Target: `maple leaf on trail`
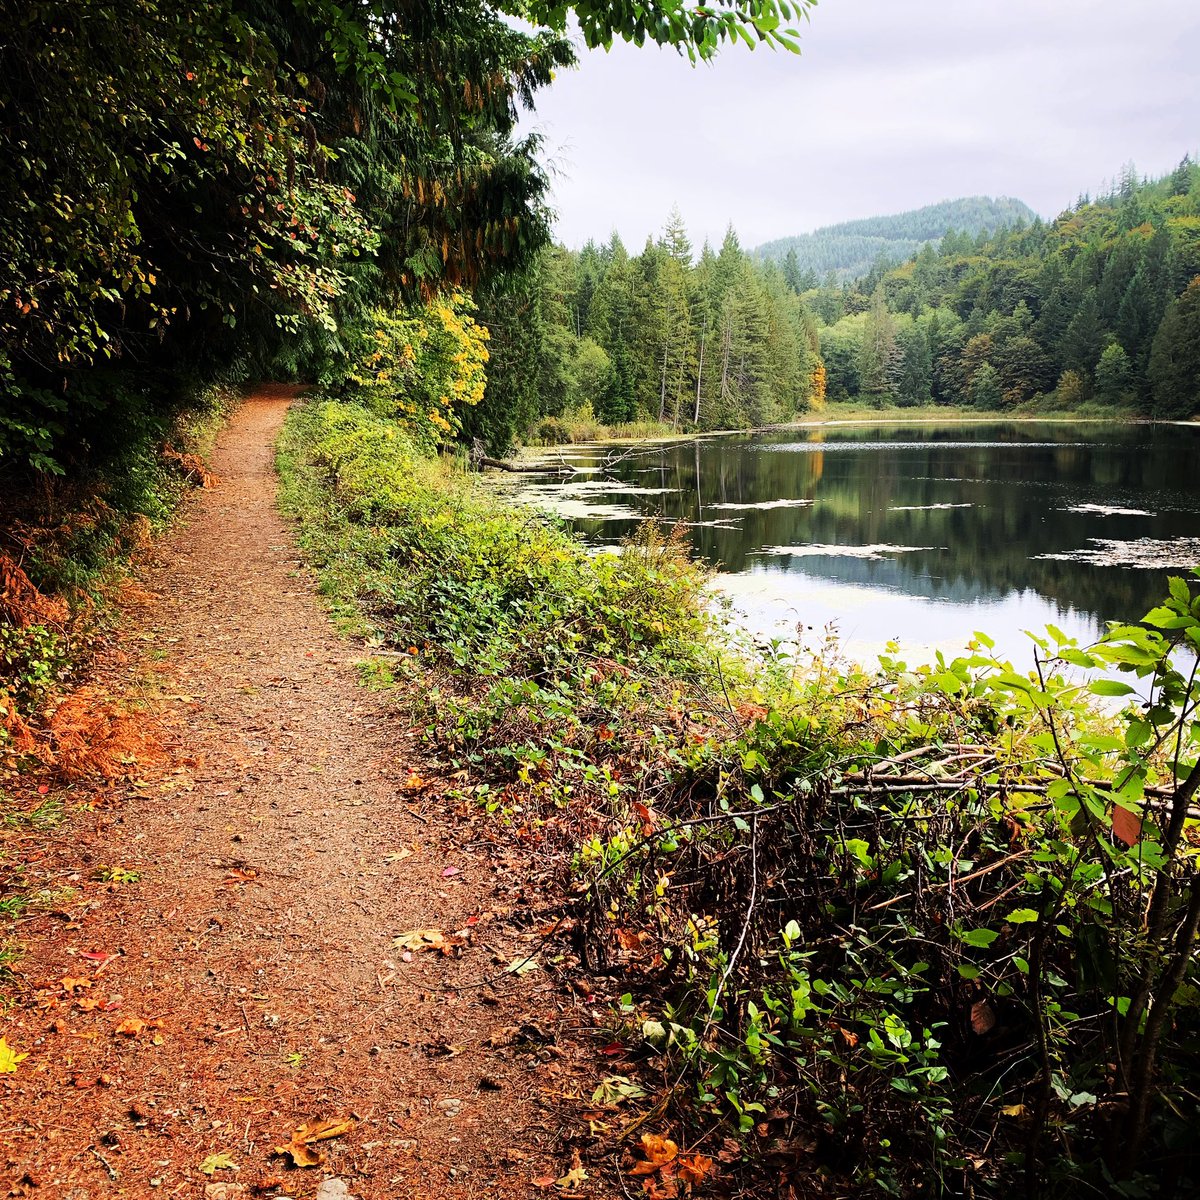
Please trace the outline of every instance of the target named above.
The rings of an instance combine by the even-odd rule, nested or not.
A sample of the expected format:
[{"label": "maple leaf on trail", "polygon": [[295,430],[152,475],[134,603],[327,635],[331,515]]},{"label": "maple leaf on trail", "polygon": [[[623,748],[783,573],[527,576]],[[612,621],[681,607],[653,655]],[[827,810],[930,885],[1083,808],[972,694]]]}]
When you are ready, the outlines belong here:
[{"label": "maple leaf on trail", "polygon": [[447,940],[442,930],[433,928],[423,928],[412,930],[401,934],[392,939],[393,948],[415,952],[426,950],[441,950],[447,946]]},{"label": "maple leaf on trail", "polygon": [[624,1076],[612,1075],[603,1079],[593,1092],[591,1099],[592,1104],[607,1106],[618,1106],[626,1101],[644,1097],[646,1093],[643,1087]]},{"label": "maple leaf on trail", "polygon": [[555,1180],[555,1185],[560,1188],[567,1189],[577,1188],[589,1178],[585,1169],[580,1166],[571,1168],[566,1174]]},{"label": "maple leaf on trail", "polygon": [[649,1175],[660,1170],[677,1157],[678,1145],[669,1138],[654,1134],[643,1134],[641,1140],[641,1148],[646,1161],[637,1163],[630,1170],[630,1175]]},{"label": "maple leaf on trail", "polygon": [[679,1158],[677,1171],[679,1179],[690,1186],[698,1186],[713,1169],[713,1162],[711,1158],[700,1154],[695,1154]]},{"label": "maple leaf on trail", "polygon": [[212,1176],[216,1170],[229,1170],[236,1171],[240,1170],[239,1166],[235,1163],[227,1152],[220,1152],[208,1156],[199,1167],[201,1173]]},{"label": "maple leaf on trail", "polygon": [[554,1180],[554,1185],[560,1189],[572,1190],[581,1186],[589,1177],[586,1171],[583,1167],[579,1150],[577,1149],[572,1152],[571,1167],[564,1175]]},{"label": "maple leaf on trail", "polygon": [[15,1072],[19,1063],[28,1057],[28,1053],[17,1053],[7,1042],[6,1038],[0,1037],[0,1074]]},{"label": "maple leaf on trail", "polygon": [[275,1154],[282,1156],[290,1156],[295,1167],[316,1167],[324,1162],[325,1156],[321,1151],[313,1147],[312,1143],[338,1137],[353,1131],[356,1123],[350,1119],[334,1119],[308,1122],[295,1129],[288,1145],[275,1147]]}]

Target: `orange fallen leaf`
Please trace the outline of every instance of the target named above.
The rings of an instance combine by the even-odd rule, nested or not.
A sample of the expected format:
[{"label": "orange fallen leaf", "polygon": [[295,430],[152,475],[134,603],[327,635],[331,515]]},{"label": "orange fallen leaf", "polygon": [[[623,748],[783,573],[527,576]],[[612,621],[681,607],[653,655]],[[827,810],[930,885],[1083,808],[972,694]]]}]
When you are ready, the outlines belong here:
[{"label": "orange fallen leaf", "polygon": [[643,1134],[641,1140],[641,1149],[647,1161],[636,1163],[629,1173],[632,1175],[648,1175],[658,1171],[678,1155],[678,1145],[669,1138],[654,1134]]},{"label": "orange fallen leaf", "polygon": [[146,1022],[139,1018],[131,1016],[127,1018],[123,1021],[115,1028],[114,1033],[130,1037],[136,1037],[142,1033],[146,1027]]},{"label": "orange fallen leaf", "polygon": [[714,1167],[711,1158],[698,1154],[688,1156],[682,1157],[678,1160],[677,1170],[678,1178],[690,1187],[699,1186]]},{"label": "orange fallen leaf", "polygon": [[324,1161],[325,1155],[310,1144],[341,1136],[352,1131],[355,1127],[355,1122],[350,1119],[330,1119],[321,1121],[308,1122],[298,1127],[292,1134],[288,1145],[275,1147],[275,1154],[283,1156],[290,1156],[295,1167],[317,1167]]},{"label": "orange fallen leaf", "polygon": [[59,983],[63,991],[69,994],[74,994],[75,991],[93,987],[93,982],[90,978],[84,977],[63,977]]}]

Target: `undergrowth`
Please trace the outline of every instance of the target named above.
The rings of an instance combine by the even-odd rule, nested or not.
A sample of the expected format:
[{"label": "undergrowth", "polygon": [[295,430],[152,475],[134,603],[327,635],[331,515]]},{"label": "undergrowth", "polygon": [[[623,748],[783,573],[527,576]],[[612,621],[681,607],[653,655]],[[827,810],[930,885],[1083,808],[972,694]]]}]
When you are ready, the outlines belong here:
[{"label": "undergrowth", "polygon": [[[92,651],[112,621],[113,601],[126,577],[128,562],[169,519],[187,488],[214,484],[203,459],[237,396],[232,389],[213,385],[183,399],[173,418],[146,415],[145,405],[124,405],[134,415],[105,437],[95,434],[87,455],[70,464],[70,474],[34,470],[9,462],[0,474],[0,921],[27,906],[31,897],[10,848],[55,828],[65,816],[58,788],[82,778],[111,779],[158,755],[141,722],[86,682]],[[0,963],[13,961],[14,949],[0,949]]]},{"label": "undergrowth", "polygon": [[[527,832],[562,863],[563,892],[583,969],[626,989],[612,1019],[691,1141],[723,1128],[754,1194],[870,1195],[1192,1195],[1199,1181],[1191,1131],[1200,1116],[1200,989],[1195,950],[1200,914],[1197,819],[1200,598],[1184,579],[1139,625],[1115,627],[1098,645],[1082,648],[1053,628],[1033,642],[1034,670],[1022,672],[996,657],[984,635],[960,658],[914,668],[887,654],[870,671],[840,660],[835,645],[753,657],[723,634],[680,536],[648,526],[616,556],[593,556],[562,530],[523,509],[505,508],[443,464],[419,453],[396,426],[353,405],[315,402],[293,411],[279,452],[285,502],[335,608],[385,656],[389,674],[415,677],[431,740],[486,812]],[[617,1076],[596,1094],[611,1130],[640,1090]],[[690,1176],[651,1173],[644,1190],[657,1198],[686,1194],[706,1174],[691,1159]],[[1125,706],[1109,716],[1093,707],[1096,695]]]}]

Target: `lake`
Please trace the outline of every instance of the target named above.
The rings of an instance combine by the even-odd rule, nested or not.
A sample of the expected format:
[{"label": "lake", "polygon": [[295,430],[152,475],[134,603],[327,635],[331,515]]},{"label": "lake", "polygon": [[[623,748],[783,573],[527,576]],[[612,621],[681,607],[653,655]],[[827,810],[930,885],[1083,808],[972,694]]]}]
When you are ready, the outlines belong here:
[{"label": "lake", "polygon": [[570,446],[546,455],[577,472],[565,481],[533,475],[517,489],[518,499],[559,514],[597,548],[616,545],[648,516],[685,522],[696,556],[720,571],[716,584],[731,600],[739,620],[757,635],[815,642],[833,624],[850,656],[869,660],[894,638],[914,661],[960,650],[981,629],[1022,669],[1032,664],[1032,647],[1021,631],[1053,623],[1084,642],[1097,636],[1108,620],[1139,618],[1164,593],[1166,576],[1200,563],[1200,425],[988,421],[927,424],[854,424],[801,427],[662,444]]}]

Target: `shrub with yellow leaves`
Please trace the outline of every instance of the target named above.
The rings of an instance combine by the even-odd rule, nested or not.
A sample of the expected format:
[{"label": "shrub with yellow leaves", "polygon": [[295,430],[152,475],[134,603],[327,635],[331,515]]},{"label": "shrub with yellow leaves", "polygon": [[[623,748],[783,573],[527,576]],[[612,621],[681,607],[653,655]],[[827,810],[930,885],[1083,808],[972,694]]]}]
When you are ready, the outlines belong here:
[{"label": "shrub with yellow leaves", "polygon": [[400,423],[414,442],[432,449],[451,440],[459,427],[457,412],[465,405],[478,405],[486,388],[487,331],[472,318],[473,303],[465,293],[453,292],[424,305],[393,309],[376,309],[368,313],[365,324],[347,337],[347,354],[334,378],[327,381],[334,391]]}]

